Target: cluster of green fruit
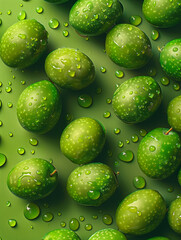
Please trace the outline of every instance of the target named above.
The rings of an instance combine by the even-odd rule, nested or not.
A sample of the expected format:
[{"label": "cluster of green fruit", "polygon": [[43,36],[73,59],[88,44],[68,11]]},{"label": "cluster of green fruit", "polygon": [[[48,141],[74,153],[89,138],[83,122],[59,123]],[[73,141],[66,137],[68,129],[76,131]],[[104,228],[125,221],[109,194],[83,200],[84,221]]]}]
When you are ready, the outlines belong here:
[{"label": "cluster of green fruit", "polygon": [[[86,87],[95,80],[95,69],[91,59],[81,52],[74,49],[64,48],[55,50],[46,57],[45,64],[45,70],[47,75],[52,82],[45,80],[32,84],[23,91],[18,100],[17,111],[18,120],[25,129],[33,132],[42,134],[51,130],[57,123],[61,113],[62,103],[60,94],[56,86],[73,90],[79,90]],[[74,120],[64,129],[60,139],[60,147],[63,154],[74,163],[87,165],[77,167],[70,175],[67,182],[67,190],[70,196],[78,203],[89,206],[99,206],[109,198],[115,191],[118,184],[114,173],[110,167],[102,163],[90,163],[101,152],[105,142],[105,129],[97,120],[85,117]],[[166,213],[166,203],[162,196],[156,191],[149,189],[134,192],[125,198],[120,204],[116,212],[116,220],[119,231],[112,229],[104,229],[91,236],[89,240],[102,239],[126,240],[125,234],[141,235],[153,231],[162,221]],[[0,42],[0,55],[4,63],[11,67],[24,68],[34,64],[42,55],[47,47],[48,41],[48,34],[44,27],[35,20],[22,20],[9,28],[4,34]],[[146,76],[139,76],[130,79],[121,84],[114,94],[112,103],[115,114],[123,121],[127,123],[138,123],[147,119],[159,108],[161,101],[161,88],[153,78]],[[161,179],[167,178],[180,167],[180,139],[178,134],[168,129],[159,128],[152,131],[141,141],[138,151],[138,163],[143,172],[150,177]],[[146,65],[152,56],[151,44],[149,38],[138,28],[129,24],[118,24],[107,34],[105,46],[107,55],[117,64],[128,69],[139,69]],[[33,158],[19,163],[12,169],[8,176],[8,187],[17,196],[31,200],[40,199],[49,195],[56,187],[58,180],[58,173],[52,164],[45,160],[37,158]],[[69,19],[70,24],[82,35],[95,36],[106,32],[121,19],[123,8],[122,4],[117,0],[78,0],[73,6],[70,12]],[[181,0],[163,1],[144,0],[143,5],[143,13],[149,22],[160,27],[169,27],[181,21]],[[165,45],[160,55],[160,62],[163,69],[167,74],[177,80],[181,80],[181,39],[176,39]],[[168,108],[168,121],[171,127],[177,131],[181,131],[181,95],[170,101]],[[170,226],[175,231],[181,234],[181,225],[179,221],[181,210],[181,199],[176,199],[170,206],[168,216]],[[43,239],[81,239],[73,231],[61,229],[53,231],[47,234]],[[52,3],[64,3],[68,0],[48,0]],[[181,185],[181,171],[179,171],[178,180]],[[168,240],[164,236],[152,239]]]}]

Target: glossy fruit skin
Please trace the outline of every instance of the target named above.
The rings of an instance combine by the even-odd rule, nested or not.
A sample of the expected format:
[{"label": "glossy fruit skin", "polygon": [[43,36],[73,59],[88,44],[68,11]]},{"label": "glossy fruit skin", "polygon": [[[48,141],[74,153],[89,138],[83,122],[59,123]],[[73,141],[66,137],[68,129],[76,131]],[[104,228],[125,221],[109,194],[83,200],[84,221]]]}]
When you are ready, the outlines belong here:
[{"label": "glossy fruit skin", "polygon": [[7,180],[7,184],[10,191],[17,196],[24,199],[32,200],[36,200],[41,199],[47,196],[51,193],[53,192],[57,185],[58,181],[58,175],[56,171],[51,177],[51,173],[55,172],[55,167],[49,162],[46,160],[38,158],[32,158],[20,162],[9,172]]},{"label": "glossy fruit skin", "polygon": [[48,233],[44,236],[42,240],[64,240],[62,239],[71,240],[80,240],[79,236],[74,232],[72,230],[66,229],[57,229],[55,230],[54,230]]},{"label": "glossy fruit skin", "polygon": [[169,102],[167,110],[168,122],[171,127],[174,128],[175,131],[180,132],[181,132],[181,95],[174,97],[170,102]]},{"label": "glossy fruit skin", "polygon": [[112,0],[111,2],[108,0],[78,0],[73,6],[70,11],[69,17],[69,21],[70,23],[80,34],[88,36],[95,36],[100,35],[104,33],[110,29],[113,25],[121,19],[123,11],[123,7],[121,3],[117,0]]},{"label": "glossy fruit skin", "polygon": [[181,198],[177,198],[179,199],[175,199],[170,205],[168,212],[168,221],[169,225],[173,231],[175,231],[177,233],[181,234],[181,224],[180,220],[181,210]]},{"label": "glossy fruit skin", "polygon": [[138,235],[142,235],[150,232],[157,228],[162,221],[165,215],[166,211],[166,205],[165,201],[161,195],[156,191],[151,189],[142,189],[144,190],[139,190],[134,192],[129,195],[124,199],[123,200],[118,207],[116,213],[116,222],[118,227],[120,231],[127,234]]},{"label": "glossy fruit skin", "polygon": [[167,43],[164,47],[160,54],[160,62],[161,66],[167,75],[173,78],[178,81],[181,81],[181,38],[179,39],[175,39]]},{"label": "glossy fruit skin", "polygon": [[112,102],[112,106],[114,111],[118,118],[120,118],[123,122],[128,123],[138,123],[143,121],[147,119],[157,110],[160,105],[162,98],[161,88],[160,87],[158,83],[152,78],[148,76],[137,76],[125,81],[118,87],[113,96]]},{"label": "glossy fruit skin", "polygon": [[144,173],[148,176],[152,178],[159,179],[164,179],[168,177],[172,174],[177,170],[181,163],[181,153],[180,144],[181,144],[179,135],[176,132],[172,131],[167,134],[168,135],[164,134],[170,129],[164,128],[156,128],[148,133],[142,140],[139,145],[137,155],[137,159],[139,166]]},{"label": "glossy fruit skin", "polygon": [[42,134],[46,133],[52,129],[58,121],[61,113],[62,108],[62,104],[59,92],[53,84],[50,81],[44,80],[43,81],[37,82],[27,87],[21,94],[18,100],[17,107],[17,116],[20,123],[22,127],[29,131],[37,133]]},{"label": "glossy fruit skin", "polygon": [[130,69],[137,69],[141,68],[147,64],[152,56],[152,52],[151,43],[149,39],[146,34],[137,27],[130,24],[119,24],[114,27],[107,35],[105,44],[106,52],[110,59],[115,63],[122,67],[124,67]]},{"label": "glossy fruit skin", "polygon": [[101,239],[108,240],[127,240],[127,239],[124,234],[119,231],[114,229],[109,228],[107,229],[103,229],[96,232],[87,240],[103,240]]},{"label": "glossy fruit skin", "polygon": [[166,28],[171,27],[175,25],[181,21],[181,1],[179,0],[168,1],[162,0],[144,0],[142,8],[143,13],[147,21],[153,25],[162,28]]},{"label": "glossy fruit skin", "polygon": [[25,19],[14,24],[8,28],[2,37],[0,41],[0,54],[1,58],[5,64],[11,67],[19,68],[21,69],[30,66],[36,62],[41,56],[47,48],[48,40],[48,33],[44,27],[44,26],[34,19]]},{"label": "glossy fruit skin", "polygon": [[164,237],[158,236],[160,237],[155,237],[147,239],[148,240],[172,240],[166,237]]},{"label": "glossy fruit skin", "polygon": [[110,167],[102,163],[95,162],[97,163],[92,163],[84,165],[78,167],[74,170],[72,172],[68,178],[67,185],[67,190],[70,197],[74,199],[77,203],[88,206],[99,206],[109,198],[110,198],[115,191],[118,185],[116,177],[114,173]]},{"label": "glossy fruit skin", "polygon": [[90,58],[83,53],[78,50],[69,48],[59,48],[50,53],[47,57],[45,63],[45,70],[47,75],[50,79],[52,81],[62,88],[65,88],[73,90],[80,90],[86,87],[92,83],[94,81],[95,77],[95,68],[93,63]]},{"label": "glossy fruit skin", "polygon": [[105,130],[103,126],[96,120],[91,118],[86,117],[82,117],[75,120],[70,123],[63,131],[60,140],[60,147],[63,154],[69,159],[73,162],[77,164],[84,164],[89,162],[95,159],[101,151],[104,145],[106,137],[105,134]]},{"label": "glossy fruit skin", "polygon": [[45,0],[46,2],[58,4],[62,4],[67,2],[71,0]]}]

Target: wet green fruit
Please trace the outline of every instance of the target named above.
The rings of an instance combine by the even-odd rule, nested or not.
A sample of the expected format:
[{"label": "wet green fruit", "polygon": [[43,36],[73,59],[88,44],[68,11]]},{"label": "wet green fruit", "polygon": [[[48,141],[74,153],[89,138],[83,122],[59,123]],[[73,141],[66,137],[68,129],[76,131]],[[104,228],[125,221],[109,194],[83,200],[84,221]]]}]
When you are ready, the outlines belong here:
[{"label": "wet green fruit", "polygon": [[171,204],[169,208],[168,215],[168,220],[169,224],[173,231],[175,231],[177,233],[181,234],[181,198],[177,198],[179,199],[174,200]]},{"label": "wet green fruit", "polygon": [[62,4],[67,2],[71,0],[45,0],[46,2],[58,4]]},{"label": "wet green fruit", "polygon": [[44,81],[37,82],[27,87],[21,94],[18,101],[17,108],[17,113],[18,119],[23,128],[27,129],[26,130],[42,134],[47,132],[51,130],[55,125],[59,119],[61,113],[62,105],[60,95],[58,91],[54,85],[50,82],[46,80],[42,80]]},{"label": "wet green fruit", "polygon": [[43,198],[49,195],[56,188],[58,180],[58,176],[57,171],[56,171],[54,166],[49,162],[45,160],[38,158],[34,158],[26,160],[20,162],[12,169],[8,175],[7,182],[8,187],[10,191],[18,197],[30,200],[35,200]]},{"label": "wet green fruit", "polygon": [[94,160],[101,151],[104,145],[105,141],[105,132],[104,128],[98,121],[91,118],[85,117],[81,118],[79,118],[71,122],[64,130],[61,136],[60,141],[60,147],[63,154],[69,159],[73,162],[79,164],[84,164]]},{"label": "wet green fruit", "polygon": [[58,229],[54,230],[48,233],[44,236],[42,240],[64,240],[62,239],[69,240],[80,240],[79,236],[74,232],[68,229]]},{"label": "wet green fruit", "polygon": [[130,69],[138,69],[146,65],[150,59],[152,55],[152,50],[150,41],[146,34],[137,27],[130,24],[121,24],[117,25],[107,34],[106,41],[105,45],[107,54],[113,62],[123,67]]},{"label": "wet green fruit", "polygon": [[116,222],[118,227],[120,231],[127,234],[138,235],[142,235],[150,232],[157,228],[162,221],[165,215],[166,211],[166,205],[165,201],[161,195],[156,191],[151,189],[145,189],[143,190],[139,190],[128,195],[120,204],[116,212]]},{"label": "wet green fruit", "polygon": [[117,0],[95,0],[97,1],[91,0],[78,0],[73,6],[70,12],[69,17],[69,21],[72,26],[80,33],[84,35],[91,36],[95,36],[104,33],[112,27],[116,22],[120,20],[123,12],[123,7],[121,3]]},{"label": "wet green fruit", "polygon": [[175,80],[180,81],[181,81],[181,37],[180,39],[176,39],[171,41],[166,44],[160,54],[160,62],[161,66],[166,73],[168,75],[174,78]]},{"label": "wet green fruit", "polygon": [[116,177],[114,173],[110,167],[104,164],[100,163],[91,163],[79,167],[74,170],[70,175],[67,182],[67,190],[70,197],[74,199],[77,203],[84,205],[91,206],[99,206],[109,198],[111,197],[111,196],[115,191],[117,187],[118,186]]},{"label": "wet green fruit", "polygon": [[171,27],[175,25],[181,21],[181,0],[144,0],[142,8],[143,13],[147,21],[154,25],[158,27],[165,28]]},{"label": "wet green fruit", "polygon": [[44,27],[44,26],[34,19],[30,20],[26,20],[22,20],[14,24],[8,28],[2,37],[0,43],[0,55],[2,59],[5,64],[11,67],[21,68],[25,68],[33,64],[40,58],[43,53],[47,48],[48,38],[48,34]]},{"label": "wet green fruit", "polygon": [[160,237],[155,237],[147,239],[148,240],[171,240],[169,238],[158,236]]},{"label": "wet green fruit", "polygon": [[148,176],[152,178],[160,179],[164,179],[168,177],[177,170],[181,162],[180,138],[178,134],[177,133],[172,131],[167,134],[165,133],[167,133],[169,129],[165,128],[156,128],[147,134],[142,140],[139,145],[137,156],[138,163],[142,171]]},{"label": "wet green fruit", "polygon": [[92,60],[83,53],[75,49],[67,48],[59,48],[50,53],[46,59],[45,64],[45,69],[46,73],[50,79],[50,80],[54,82],[61,87],[64,88],[75,90],[79,90],[86,87],[94,81],[95,77],[95,70]]},{"label": "wet green fruit", "polygon": [[147,76],[139,76],[130,79],[121,84],[117,90],[115,92],[113,96],[112,103],[113,109],[115,113],[123,122],[128,123],[136,123],[141,122],[149,118],[158,108],[161,102],[162,96],[160,87],[156,81],[152,78]]},{"label": "wet green fruit", "polygon": [[177,96],[173,99],[172,99],[168,105],[167,114],[168,118],[168,122],[170,126],[176,130],[176,131],[181,132],[181,95],[180,95],[178,96]]},{"label": "wet green fruit", "polygon": [[124,234],[119,231],[114,229],[109,228],[107,229],[103,229],[96,232],[87,240],[111,240],[109,239],[114,240],[124,240],[128,239],[124,236]]}]

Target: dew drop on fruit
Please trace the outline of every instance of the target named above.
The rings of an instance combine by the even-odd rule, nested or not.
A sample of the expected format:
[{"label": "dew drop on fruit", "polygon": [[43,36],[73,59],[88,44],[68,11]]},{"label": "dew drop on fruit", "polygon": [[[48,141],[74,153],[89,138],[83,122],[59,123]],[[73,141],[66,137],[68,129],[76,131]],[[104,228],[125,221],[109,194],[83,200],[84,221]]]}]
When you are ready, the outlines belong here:
[{"label": "dew drop on fruit", "polygon": [[58,20],[54,18],[53,18],[49,20],[48,24],[51,29],[57,29],[58,28],[60,24]]},{"label": "dew drop on fruit", "polygon": [[8,222],[9,226],[13,228],[16,227],[17,223],[18,222],[14,219],[9,219]]},{"label": "dew drop on fruit", "polygon": [[102,219],[103,223],[107,225],[111,225],[113,221],[113,219],[111,215],[105,214],[107,215],[103,215]]},{"label": "dew drop on fruit", "polygon": [[62,32],[64,37],[68,37],[69,36],[69,32],[67,30],[63,30]]},{"label": "dew drop on fruit", "polygon": [[135,188],[139,189],[143,189],[145,187],[146,183],[145,179],[144,178],[140,176],[137,176],[133,178],[133,184]]},{"label": "dew drop on fruit", "polygon": [[138,135],[134,134],[136,135],[132,135],[131,138],[132,142],[134,143],[138,142],[139,138]]},{"label": "dew drop on fruit", "polygon": [[178,50],[177,46],[176,48],[175,46],[173,49],[173,52],[177,52]]},{"label": "dew drop on fruit", "polygon": [[29,143],[33,146],[37,146],[38,144],[38,140],[34,138],[30,138],[29,141]]},{"label": "dew drop on fruit", "polygon": [[25,149],[21,147],[20,146],[17,150],[17,151],[19,155],[23,155],[25,153]]},{"label": "dew drop on fruit", "polygon": [[111,115],[112,114],[108,111],[107,111],[103,113],[103,117],[105,118],[109,118]]},{"label": "dew drop on fruit", "polygon": [[7,207],[10,207],[11,206],[11,202],[9,201],[7,201],[6,204]]},{"label": "dew drop on fruit", "polygon": [[66,223],[65,222],[61,222],[60,224],[62,228],[66,227]]},{"label": "dew drop on fruit", "polygon": [[58,212],[57,215],[60,216],[63,214],[60,212]]},{"label": "dew drop on fruit", "polygon": [[4,166],[4,164],[5,164],[7,160],[6,156],[2,153],[0,153],[0,167]]},{"label": "dew drop on fruit", "polygon": [[138,210],[136,206],[131,206],[127,208],[129,209],[128,210],[132,213],[137,213]]},{"label": "dew drop on fruit", "polygon": [[129,21],[132,25],[137,26],[141,24],[142,20],[142,18],[140,16],[136,15],[135,16],[131,16],[129,20]]},{"label": "dew drop on fruit", "polygon": [[36,12],[39,14],[43,13],[44,9],[40,6],[37,6],[39,7],[36,7]]},{"label": "dew drop on fruit", "polygon": [[159,32],[156,30],[152,30],[151,35],[152,40],[156,41],[159,37]]},{"label": "dew drop on fruit", "polygon": [[90,175],[91,173],[91,171],[90,170],[86,170],[85,173],[86,175]]},{"label": "dew drop on fruit", "polygon": [[22,20],[26,19],[27,15],[25,11],[23,10],[18,14],[17,18],[18,20]]},{"label": "dew drop on fruit", "polygon": [[174,187],[173,186],[169,186],[171,187],[168,187],[167,191],[170,193],[172,193],[174,191]]},{"label": "dew drop on fruit", "polygon": [[121,161],[126,162],[131,162],[133,160],[134,156],[133,152],[130,150],[125,150],[127,151],[123,151],[118,155],[120,156],[118,156]]},{"label": "dew drop on fruit", "polygon": [[75,71],[69,70],[68,70],[68,75],[73,78],[73,76],[74,78],[76,74]]},{"label": "dew drop on fruit", "polygon": [[[150,68],[148,71],[148,75],[152,77],[156,76],[156,72],[157,73],[155,68]],[[151,82],[152,84],[152,81]]]},{"label": "dew drop on fruit", "polygon": [[77,97],[79,98],[77,99],[78,103],[81,107],[87,108],[91,106],[93,101],[92,97],[90,95],[86,94],[83,94]]},{"label": "dew drop on fruit", "polygon": [[29,219],[27,220],[32,220],[37,218],[40,214],[40,209],[38,205],[34,203],[29,203],[25,206],[24,213],[25,218]]},{"label": "dew drop on fruit", "polygon": [[154,152],[156,149],[156,147],[152,145],[149,147],[149,151],[152,152]]},{"label": "dew drop on fruit", "polygon": [[84,216],[80,216],[79,219],[81,222],[85,221],[85,217]]},{"label": "dew drop on fruit", "polygon": [[43,213],[42,220],[45,222],[49,222],[53,220],[54,216],[52,213],[48,212],[44,214]]},{"label": "dew drop on fruit", "polygon": [[86,224],[85,226],[85,230],[90,231],[92,230],[93,226],[90,224]]},{"label": "dew drop on fruit", "polygon": [[78,230],[80,226],[80,225],[79,221],[75,218],[71,218],[73,219],[70,219],[69,224],[69,228],[74,231]]},{"label": "dew drop on fruit", "polygon": [[89,190],[87,194],[90,199],[95,200],[99,199],[101,194],[98,190]]}]

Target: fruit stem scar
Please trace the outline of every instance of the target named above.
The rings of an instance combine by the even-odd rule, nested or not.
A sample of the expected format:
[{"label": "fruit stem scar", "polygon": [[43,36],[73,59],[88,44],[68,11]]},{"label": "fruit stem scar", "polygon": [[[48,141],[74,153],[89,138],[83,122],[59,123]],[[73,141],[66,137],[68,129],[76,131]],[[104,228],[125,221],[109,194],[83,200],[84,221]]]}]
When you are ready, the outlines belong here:
[{"label": "fruit stem scar", "polygon": [[51,178],[57,171],[56,169],[50,174]]},{"label": "fruit stem scar", "polygon": [[170,128],[165,134],[166,135],[168,135],[173,129],[174,128]]}]

